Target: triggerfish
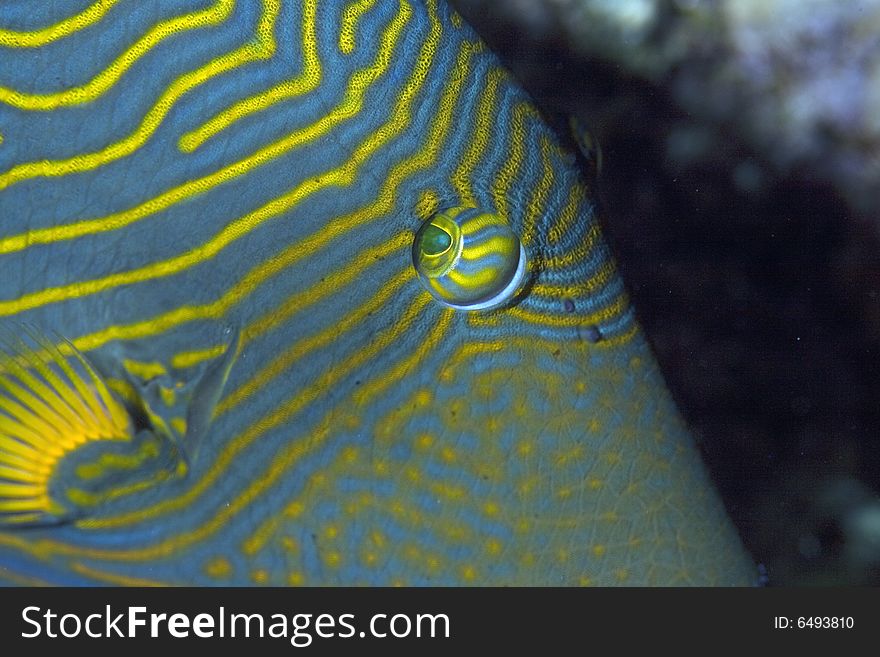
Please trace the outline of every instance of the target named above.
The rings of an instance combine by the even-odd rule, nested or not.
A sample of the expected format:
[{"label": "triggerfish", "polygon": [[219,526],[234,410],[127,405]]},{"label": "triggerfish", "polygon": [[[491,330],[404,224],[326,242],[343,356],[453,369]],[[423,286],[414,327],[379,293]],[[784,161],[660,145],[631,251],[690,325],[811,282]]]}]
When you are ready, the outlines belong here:
[{"label": "triggerfish", "polygon": [[0,16],[0,579],[6,584],[377,585],[749,585],[758,578],[660,374],[599,228],[589,138],[574,139],[555,130],[475,33],[443,0],[190,0],[34,2],[3,0]]}]

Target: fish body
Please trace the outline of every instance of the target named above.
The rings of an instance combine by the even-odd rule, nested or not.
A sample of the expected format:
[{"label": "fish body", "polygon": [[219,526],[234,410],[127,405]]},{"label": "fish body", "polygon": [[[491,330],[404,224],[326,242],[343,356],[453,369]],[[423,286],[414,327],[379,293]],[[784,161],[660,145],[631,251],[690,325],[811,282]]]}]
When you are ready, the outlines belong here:
[{"label": "fish body", "polygon": [[[127,3],[68,3],[2,3],[0,24],[0,320],[6,327],[6,399],[16,399],[14,368],[76,368],[84,393],[70,380],[62,410],[88,400],[98,418],[123,408],[131,423],[120,438],[82,430],[78,442],[7,437],[0,450],[15,471],[0,487],[0,581],[16,584],[374,585],[517,584],[537,585],[752,584],[756,576],[662,380],[600,231],[594,198],[582,166],[495,57],[445,2],[397,0],[337,2],[263,0]],[[102,381],[116,402],[101,400]],[[75,420],[58,419],[60,436]]]}]

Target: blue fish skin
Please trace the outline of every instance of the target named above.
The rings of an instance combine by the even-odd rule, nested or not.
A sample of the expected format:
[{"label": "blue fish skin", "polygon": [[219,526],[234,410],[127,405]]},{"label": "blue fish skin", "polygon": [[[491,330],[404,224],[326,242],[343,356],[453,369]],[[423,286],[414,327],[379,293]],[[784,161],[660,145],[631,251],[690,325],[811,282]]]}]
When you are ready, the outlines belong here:
[{"label": "blue fish skin", "polygon": [[[6,0],[0,10],[0,322],[9,334],[33,326],[24,342],[8,337],[5,373],[23,358],[35,365],[56,343],[87,383],[86,401],[105,383],[110,391],[131,422],[119,437],[84,438],[52,454],[0,430],[0,463],[18,463],[0,480],[0,582],[12,584],[379,585],[750,585],[756,573],[712,486],[640,330],[600,230],[584,169],[477,35],[441,0],[326,1],[236,0],[34,3]],[[450,307],[414,263],[414,252],[456,247],[451,294],[492,287],[502,302],[487,311]],[[442,216],[460,236],[419,229]]]}]

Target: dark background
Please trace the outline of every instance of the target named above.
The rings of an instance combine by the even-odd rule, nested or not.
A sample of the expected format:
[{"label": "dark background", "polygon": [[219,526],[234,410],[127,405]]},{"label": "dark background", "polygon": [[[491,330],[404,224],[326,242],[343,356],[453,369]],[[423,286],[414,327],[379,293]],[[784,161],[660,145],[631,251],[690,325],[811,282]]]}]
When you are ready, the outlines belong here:
[{"label": "dark background", "polygon": [[701,125],[677,107],[664,85],[631,77],[617,67],[576,55],[552,35],[534,39],[520,25],[460,1],[454,3],[516,74],[551,119],[574,114],[590,125],[603,151],[603,168],[599,184],[605,231],[616,254],[635,307],[678,404],[693,429],[710,470],[748,549],[767,572],[770,585],[880,584],[880,457],[876,447],[880,413],[880,248],[875,221],[854,211],[810,170],[793,170],[781,176],[733,130],[717,125]]}]

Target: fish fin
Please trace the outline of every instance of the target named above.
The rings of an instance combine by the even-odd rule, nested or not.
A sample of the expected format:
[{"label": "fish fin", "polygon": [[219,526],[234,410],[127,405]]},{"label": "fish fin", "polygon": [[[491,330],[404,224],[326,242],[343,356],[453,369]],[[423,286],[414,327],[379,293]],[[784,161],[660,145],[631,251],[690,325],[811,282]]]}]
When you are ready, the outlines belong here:
[{"label": "fish fin", "polygon": [[221,342],[215,347],[195,353],[198,358],[179,361],[177,357],[166,360],[138,359],[142,354],[136,351],[137,345],[121,345],[117,351],[99,356],[105,369],[115,374],[112,384],[122,391],[146,426],[175,445],[183,462],[181,468],[186,469],[195,461],[203,444],[231,368],[238,354],[240,344],[237,330],[227,329]]},{"label": "fish fin", "polygon": [[197,362],[176,369],[159,361],[136,360],[127,356],[137,352],[137,346],[116,344],[91,354],[88,359],[69,341],[25,326],[0,328],[0,526],[48,525],[101,515],[132,503],[133,496],[167,481],[185,476],[203,444],[240,344],[237,332],[224,330],[225,341]]},{"label": "fish fin", "polygon": [[62,339],[52,340],[32,327],[17,326],[0,329],[0,526],[7,526],[61,523],[84,512],[82,505],[66,494],[65,477],[59,477],[69,456],[91,445],[128,445],[134,439],[134,427],[124,405],[114,396],[92,364],[70,343]]},{"label": "fish fin", "polygon": [[233,364],[237,358],[241,344],[238,333],[236,331],[220,356],[208,363],[193,387],[193,392],[189,399],[187,415],[187,430],[186,434],[187,448],[186,453],[192,461],[197,457],[199,448],[203,445],[209,427],[214,418],[215,412]]}]

